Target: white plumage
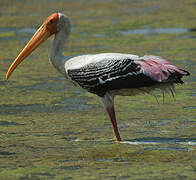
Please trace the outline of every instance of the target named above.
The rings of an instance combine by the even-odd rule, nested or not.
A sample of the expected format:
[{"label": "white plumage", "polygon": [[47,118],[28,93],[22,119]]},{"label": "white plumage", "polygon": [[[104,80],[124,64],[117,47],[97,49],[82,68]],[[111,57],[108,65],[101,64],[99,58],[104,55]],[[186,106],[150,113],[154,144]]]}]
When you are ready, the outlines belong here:
[{"label": "white plumage", "polygon": [[101,53],[99,54],[90,54],[86,55],[76,56],[70,59],[65,63],[65,67],[66,71],[69,69],[78,69],[83,67],[92,63],[99,63],[103,60],[108,59],[114,60],[125,59],[133,59],[138,60],[139,58],[138,56],[130,54],[114,53]]}]

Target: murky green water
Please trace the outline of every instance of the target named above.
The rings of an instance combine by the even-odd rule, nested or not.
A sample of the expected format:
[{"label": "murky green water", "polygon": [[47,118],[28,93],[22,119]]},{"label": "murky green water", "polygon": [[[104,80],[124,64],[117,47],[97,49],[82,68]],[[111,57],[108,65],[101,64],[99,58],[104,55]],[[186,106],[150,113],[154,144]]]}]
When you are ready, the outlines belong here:
[{"label": "murky green water", "polygon": [[[86,1],[88,0],[68,1],[59,0],[49,1],[43,0],[39,1],[0,0],[0,7],[0,123],[0,179],[118,179],[122,180],[133,179],[195,179],[196,175],[196,42],[196,10],[196,1],[170,0],[161,1],[153,0],[135,0],[131,1],[123,0]],[[30,56],[14,73],[8,82],[5,81],[5,75],[10,64],[45,18],[53,12],[62,12],[69,16],[72,22],[73,28],[71,36],[64,52],[65,55],[71,55],[91,53],[114,52],[130,53],[139,55],[150,54],[159,55],[171,60],[177,65],[191,72],[191,76],[185,79],[185,84],[176,88],[177,94],[175,102],[168,94],[163,105],[161,95],[158,94],[159,105],[152,96],[148,95],[133,97],[116,97],[116,108],[119,128],[124,142],[117,145],[113,140],[114,135],[110,122],[97,97],[72,86],[48,63],[48,57],[50,42],[46,43]]]}]

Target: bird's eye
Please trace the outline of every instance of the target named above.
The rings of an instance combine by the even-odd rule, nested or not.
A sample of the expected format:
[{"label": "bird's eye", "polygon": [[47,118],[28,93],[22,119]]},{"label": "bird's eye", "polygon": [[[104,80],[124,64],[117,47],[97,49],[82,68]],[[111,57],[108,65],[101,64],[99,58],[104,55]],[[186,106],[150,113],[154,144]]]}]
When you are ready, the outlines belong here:
[{"label": "bird's eye", "polygon": [[51,25],[54,21],[55,20],[50,20]]}]

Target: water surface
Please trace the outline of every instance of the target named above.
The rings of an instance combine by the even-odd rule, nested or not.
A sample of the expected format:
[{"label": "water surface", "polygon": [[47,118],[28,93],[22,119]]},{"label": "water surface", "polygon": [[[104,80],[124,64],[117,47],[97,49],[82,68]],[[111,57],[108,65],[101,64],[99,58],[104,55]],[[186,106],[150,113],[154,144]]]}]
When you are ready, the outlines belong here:
[{"label": "water surface", "polygon": [[[1,16],[0,33],[0,123],[0,179],[111,179],[194,179],[196,163],[196,135],[195,131],[196,125],[195,97],[196,87],[195,79],[196,62],[195,21],[196,13],[194,0],[186,1],[181,0],[149,1],[145,0],[125,1],[117,0],[114,4],[114,0],[88,1],[84,0],[70,1],[57,0],[51,1],[23,1],[0,1]],[[78,88],[67,82],[64,77],[55,70],[48,61],[49,48],[51,40],[47,41],[21,64],[13,74],[9,81],[4,81],[6,72],[10,64],[46,17],[54,12],[61,12],[66,14],[70,17],[73,29],[63,54],[69,56],[80,54],[111,52],[118,52],[142,55],[147,54],[152,54],[165,57],[180,67],[190,71],[191,76],[184,78],[185,83],[176,87],[176,100],[166,93],[163,104],[161,91],[156,94],[159,104],[152,95],[143,95],[132,97],[116,97],[115,105],[119,129],[123,140],[122,143],[116,143],[111,125],[106,113],[97,97]]]}]

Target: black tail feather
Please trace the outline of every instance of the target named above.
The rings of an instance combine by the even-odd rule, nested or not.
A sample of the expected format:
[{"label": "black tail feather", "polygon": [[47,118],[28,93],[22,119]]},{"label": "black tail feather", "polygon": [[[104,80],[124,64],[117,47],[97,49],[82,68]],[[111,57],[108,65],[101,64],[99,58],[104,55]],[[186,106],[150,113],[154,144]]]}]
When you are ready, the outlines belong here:
[{"label": "black tail feather", "polygon": [[178,83],[183,84],[184,83],[182,79],[183,76],[187,76],[191,74],[189,72],[182,69],[179,70],[182,72],[176,71],[173,72],[169,71],[170,73],[170,75],[168,79],[169,81],[173,81],[174,83]]},{"label": "black tail feather", "polygon": [[182,75],[185,76],[189,76],[191,74],[187,71],[182,69],[179,69],[182,71]]}]

